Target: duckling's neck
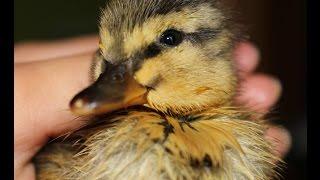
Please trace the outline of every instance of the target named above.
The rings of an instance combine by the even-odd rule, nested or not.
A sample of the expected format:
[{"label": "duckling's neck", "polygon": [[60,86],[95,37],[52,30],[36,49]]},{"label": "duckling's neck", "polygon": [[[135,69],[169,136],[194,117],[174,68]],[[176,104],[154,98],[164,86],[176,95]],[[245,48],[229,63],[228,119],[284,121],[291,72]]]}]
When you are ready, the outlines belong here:
[{"label": "duckling's neck", "polygon": [[234,110],[239,109],[238,107],[230,103],[224,103],[226,104],[218,105],[213,105],[200,108],[191,110],[178,112],[174,110],[168,109],[164,112],[158,110],[150,107],[148,106],[143,106],[147,109],[144,110],[152,111],[164,116],[169,116],[175,119],[176,119],[187,122],[191,122],[195,120],[203,114],[206,114],[214,112],[219,112],[224,113],[220,111],[229,109],[228,110],[232,109]]}]

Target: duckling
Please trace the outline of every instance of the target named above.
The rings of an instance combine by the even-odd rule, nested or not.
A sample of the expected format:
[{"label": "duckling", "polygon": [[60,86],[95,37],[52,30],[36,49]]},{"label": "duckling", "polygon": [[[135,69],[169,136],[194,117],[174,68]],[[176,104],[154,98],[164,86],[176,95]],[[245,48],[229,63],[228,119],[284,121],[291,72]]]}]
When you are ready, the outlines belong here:
[{"label": "duckling", "polygon": [[232,103],[232,99],[236,93],[237,77],[231,61],[233,47],[238,38],[228,14],[218,0],[109,0],[102,12],[100,23],[100,47],[93,61],[91,71],[93,83],[74,97],[70,103],[71,111],[80,116],[88,117],[88,124],[81,129],[71,133],[67,138],[49,144],[36,156],[35,161],[38,179],[168,179],[176,180],[185,179],[248,179],[267,180],[278,176],[276,161],[280,160],[273,155],[271,145],[265,140],[263,135],[268,123],[259,118],[254,119],[251,112]]}]

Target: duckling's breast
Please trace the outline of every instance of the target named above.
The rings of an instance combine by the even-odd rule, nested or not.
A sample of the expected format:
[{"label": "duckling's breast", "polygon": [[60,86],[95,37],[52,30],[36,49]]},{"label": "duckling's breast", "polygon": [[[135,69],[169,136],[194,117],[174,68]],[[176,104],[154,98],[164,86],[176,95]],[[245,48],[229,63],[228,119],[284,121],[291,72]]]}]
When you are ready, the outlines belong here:
[{"label": "duckling's breast", "polygon": [[[216,112],[201,114],[191,117],[173,117],[150,111],[138,111],[132,110],[123,115],[102,118],[98,120],[98,124],[79,131],[72,135],[77,145],[57,143],[53,145],[50,152],[39,156],[42,163],[47,165],[40,165],[38,169],[40,173],[50,170],[42,170],[48,167],[57,171],[61,179],[267,179],[267,174],[271,173],[270,169],[272,156],[268,144],[264,144],[262,126],[242,119],[237,119],[235,115],[220,114]],[[56,166],[47,166],[53,161]]]}]

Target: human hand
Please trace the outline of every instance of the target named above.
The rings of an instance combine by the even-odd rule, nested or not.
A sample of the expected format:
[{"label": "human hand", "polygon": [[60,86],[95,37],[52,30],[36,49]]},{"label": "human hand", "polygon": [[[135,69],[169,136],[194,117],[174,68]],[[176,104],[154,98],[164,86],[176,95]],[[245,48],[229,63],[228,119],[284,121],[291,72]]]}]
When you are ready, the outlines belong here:
[{"label": "human hand", "polygon": [[[74,118],[77,118],[70,113],[68,105],[72,97],[78,92],[89,85],[89,70],[92,58],[94,53],[98,47],[98,38],[94,36],[85,37],[53,42],[37,42],[22,44],[15,46],[14,95],[14,167],[15,179],[35,179],[35,174],[34,167],[31,161],[33,157],[46,143],[50,139],[58,136],[69,131],[77,129],[83,125],[83,121]],[[268,110],[276,102],[280,95],[281,91],[280,83],[273,78],[267,75],[253,73],[258,63],[259,58],[257,50],[249,43],[240,43],[235,52],[235,63],[240,72],[239,76],[246,81],[241,82],[241,88],[244,92],[235,100],[239,103],[245,102],[251,107],[255,107],[257,111],[264,112]],[[279,141],[276,145],[276,150],[279,156],[284,156],[288,151],[290,144],[290,137],[287,131],[276,127],[271,127],[266,134],[267,138],[273,137]]]},{"label": "human hand", "polygon": [[[272,107],[278,100],[281,94],[281,82],[274,77],[268,75],[254,72],[259,62],[260,55],[258,49],[254,45],[249,42],[242,42],[237,45],[234,54],[234,60],[235,66],[238,70],[238,75],[240,80],[239,95],[235,99],[236,103],[245,105],[248,108],[256,112],[263,114],[268,113]],[[265,138],[273,144],[274,148],[274,153],[279,157],[284,157],[288,152],[291,146],[291,137],[289,132],[285,128],[277,126],[272,126],[265,132]]]}]

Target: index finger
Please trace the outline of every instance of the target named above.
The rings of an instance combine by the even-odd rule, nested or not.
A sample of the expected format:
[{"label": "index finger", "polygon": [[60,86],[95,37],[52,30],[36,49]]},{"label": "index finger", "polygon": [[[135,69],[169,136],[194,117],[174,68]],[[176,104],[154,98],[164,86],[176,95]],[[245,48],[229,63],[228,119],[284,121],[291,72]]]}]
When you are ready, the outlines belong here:
[{"label": "index finger", "polygon": [[44,41],[39,41],[20,43],[14,46],[14,59],[15,63],[22,63],[35,61],[39,61],[64,57],[70,56],[90,53],[96,51],[98,48],[98,40],[99,42],[98,36],[94,35],[87,35],[87,36],[58,40],[48,42]]}]

